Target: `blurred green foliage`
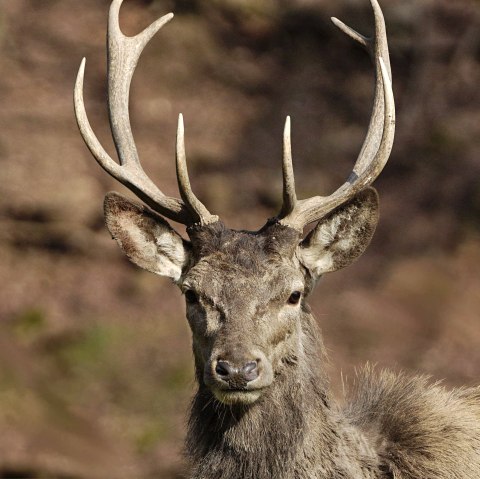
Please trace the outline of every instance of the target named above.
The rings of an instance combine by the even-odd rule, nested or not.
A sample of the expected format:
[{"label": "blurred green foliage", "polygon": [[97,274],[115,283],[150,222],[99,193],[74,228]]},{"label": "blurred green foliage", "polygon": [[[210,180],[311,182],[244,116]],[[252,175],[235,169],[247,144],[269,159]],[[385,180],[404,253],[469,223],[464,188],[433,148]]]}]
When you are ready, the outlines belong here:
[{"label": "blurred green foliage", "polygon": [[42,309],[33,308],[22,312],[13,320],[12,327],[15,334],[21,341],[30,341],[36,338],[44,331],[47,324],[45,313]]}]

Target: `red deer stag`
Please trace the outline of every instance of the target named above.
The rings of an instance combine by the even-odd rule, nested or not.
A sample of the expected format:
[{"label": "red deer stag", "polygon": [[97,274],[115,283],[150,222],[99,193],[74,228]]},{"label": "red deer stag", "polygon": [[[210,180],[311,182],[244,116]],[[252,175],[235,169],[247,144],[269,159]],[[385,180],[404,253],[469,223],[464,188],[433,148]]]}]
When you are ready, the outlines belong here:
[{"label": "red deer stag", "polygon": [[[88,121],[83,101],[84,60],[79,71],[74,92],[76,117],[83,138],[99,165],[138,196],[148,207],[112,192],[104,198],[107,228],[131,261],[147,270],[172,279],[185,295],[188,322],[192,330],[197,389],[191,409],[186,447],[191,464],[191,479],[362,479],[480,479],[480,389],[460,389],[449,392],[418,377],[413,378],[365,369],[359,376],[344,408],[337,405],[331,396],[324,366],[326,359],[322,338],[306,301],[320,275],[346,267],[362,254],[371,240],[378,218],[378,196],[371,186],[388,160],[394,138],[395,112],[384,17],[376,0],[370,0],[375,18],[375,34],[368,39],[334,18],[334,25],[365,47],[375,66],[376,82],[372,116],[364,144],[349,179],[329,196],[296,199],[290,142],[290,121],[287,117],[284,135],[283,179],[283,205],[279,214],[257,232],[231,230],[207,210],[191,190],[186,164],[183,119],[179,118],[176,149],[176,168],[181,199],[166,197],[142,170],[130,126],[128,106],[130,82],[141,52],[149,40],[173,15],[165,15],[135,37],[126,37],[121,33],[118,17],[122,0],[112,1],[108,27],[108,104],[112,133],[120,163],[115,162],[102,147]],[[183,239],[163,217],[186,225],[190,241]],[[303,228],[314,221],[318,223],[306,237],[302,237]]]}]

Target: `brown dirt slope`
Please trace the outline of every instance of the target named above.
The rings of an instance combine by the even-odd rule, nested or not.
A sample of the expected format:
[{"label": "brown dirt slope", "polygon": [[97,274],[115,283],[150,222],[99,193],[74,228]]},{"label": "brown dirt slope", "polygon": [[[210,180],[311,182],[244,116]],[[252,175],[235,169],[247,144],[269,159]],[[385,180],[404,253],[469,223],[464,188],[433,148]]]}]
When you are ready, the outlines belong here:
[{"label": "brown dirt slope", "polygon": [[[0,470],[0,477],[180,477],[184,416],[193,388],[191,356],[181,297],[170,283],[130,266],[110,240],[104,227],[101,208],[103,193],[118,186],[93,162],[76,129],[72,109],[72,86],[81,57],[87,56],[86,97],[88,111],[97,134],[113,154],[106,115],[104,41],[108,0],[0,0]],[[171,9],[177,15],[146,50],[132,85],[131,110],[134,132],[145,168],[166,193],[176,195],[173,159],[176,114],[185,113],[188,153],[195,192],[232,227],[256,228],[278,208],[281,195],[280,163],[282,130],[285,114],[292,114],[295,167],[300,196],[327,193],[349,173],[367,128],[372,90],[372,71],[366,55],[332,27],[328,17],[336,15],[364,33],[372,30],[368,1],[254,0],[128,0],[122,9],[122,28],[130,35]],[[358,264],[325,280],[311,299],[333,358],[332,377],[338,386],[341,371],[350,376],[354,366],[369,360],[385,367],[432,374],[450,384],[475,384],[480,380],[480,274],[480,182],[480,6],[475,0],[382,0],[389,30],[398,114],[397,141],[389,164],[378,183],[383,213],[379,230],[367,254]]]}]

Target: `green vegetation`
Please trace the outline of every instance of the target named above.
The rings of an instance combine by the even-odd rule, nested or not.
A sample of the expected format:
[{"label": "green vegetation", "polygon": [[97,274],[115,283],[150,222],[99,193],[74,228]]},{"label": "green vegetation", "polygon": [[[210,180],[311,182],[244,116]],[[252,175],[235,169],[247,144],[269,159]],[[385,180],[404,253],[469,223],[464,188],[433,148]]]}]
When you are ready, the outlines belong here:
[{"label": "green vegetation", "polygon": [[46,314],[39,308],[34,308],[32,309],[28,309],[14,318],[12,325],[13,333],[22,341],[30,341],[36,338],[44,332],[46,325]]}]

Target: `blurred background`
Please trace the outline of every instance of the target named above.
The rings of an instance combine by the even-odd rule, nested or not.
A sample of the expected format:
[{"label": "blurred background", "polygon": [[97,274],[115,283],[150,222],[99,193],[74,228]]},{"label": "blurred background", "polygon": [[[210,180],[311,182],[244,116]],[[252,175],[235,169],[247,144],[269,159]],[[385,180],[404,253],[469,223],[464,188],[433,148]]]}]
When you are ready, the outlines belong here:
[{"label": "blurred background", "polygon": [[[0,478],[183,478],[182,444],[186,414],[194,389],[192,357],[182,298],[173,284],[131,265],[112,241],[103,223],[102,204],[105,191],[123,189],[96,165],[79,136],[72,112],[72,88],[81,57],[87,56],[85,98],[90,119],[102,143],[113,154],[106,111],[105,36],[109,0],[0,0]],[[174,168],[174,140],[178,112],[185,114],[188,157],[194,190],[211,211],[221,216],[230,227],[256,229],[277,212],[281,201],[281,140],[285,115],[291,114],[297,187],[300,197],[329,193],[347,177],[360,149],[369,122],[374,76],[367,55],[329,22],[335,15],[363,33],[371,34],[374,20],[367,0],[127,0],[121,12],[121,26],[127,34],[135,34],[159,16],[174,10],[176,18],[158,34],[144,52],[131,89],[131,113],[134,132],[144,167],[165,193],[177,196]],[[480,3],[476,0],[382,0],[388,28],[398,114],[396,143],[390,161],[376,185],[381,195],[382,219],[369,251],[353,266],[324,279],[310,299],[330,352],[333,389],[341,393],[340,376],[351,378],[356,367],[369,361],[388,368],[431,375],[451,386],[480,382]]]}]

